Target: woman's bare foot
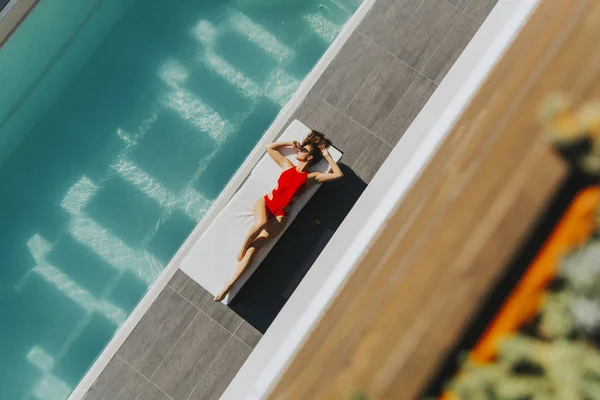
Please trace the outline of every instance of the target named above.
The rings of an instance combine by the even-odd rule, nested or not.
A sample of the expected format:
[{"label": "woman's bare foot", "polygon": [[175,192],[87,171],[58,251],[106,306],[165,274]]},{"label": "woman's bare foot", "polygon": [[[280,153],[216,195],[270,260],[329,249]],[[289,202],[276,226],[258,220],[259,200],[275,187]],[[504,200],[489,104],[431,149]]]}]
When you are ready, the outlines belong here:
[{"label": "woman's bare foot", "polygon": [[231,289],[231,287],[228,283],[222,290],[221,292],[214,297],[214,301],[216,302],[220,302],[224,299]]}]

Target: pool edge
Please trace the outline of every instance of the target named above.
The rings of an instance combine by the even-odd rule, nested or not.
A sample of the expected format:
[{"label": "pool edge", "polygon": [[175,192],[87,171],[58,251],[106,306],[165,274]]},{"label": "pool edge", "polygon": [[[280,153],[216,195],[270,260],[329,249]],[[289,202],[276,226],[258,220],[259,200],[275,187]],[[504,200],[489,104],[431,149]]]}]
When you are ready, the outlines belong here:
[{"label": "pool edge", "polygon": [[360,6],[345,24],[340,32],[313,68],[302,81],[292,97],[279,112],[269,127],[246,159],[219,195],[205,215],[186,239],[171,260],[134,309],[123,324],[115,333],[110,341],[69,396],[67,400],[80,400],[84,397],[148,310],[179,268],[180,263],[188,254],[195,242],[206,229],[243,183],[263,154],[265,144],[272,141],[283,129],[286,123],[308,94],[317,81],[367,14],[376,0],[363,0]]}]

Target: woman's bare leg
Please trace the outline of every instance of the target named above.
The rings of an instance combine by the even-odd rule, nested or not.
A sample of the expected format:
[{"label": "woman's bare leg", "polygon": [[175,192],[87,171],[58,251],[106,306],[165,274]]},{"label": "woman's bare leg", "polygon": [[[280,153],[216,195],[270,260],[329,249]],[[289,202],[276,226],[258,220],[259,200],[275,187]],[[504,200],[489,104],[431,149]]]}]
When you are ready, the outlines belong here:
[{"label": "woman's bare leg", "polygon": [[277,236],[285,224],[285,217],[276,217],[268,222],[265,227],[250,244],[241,261],[239,262],[233,275],[229,282],[225,285],[221,292],[213,299],[218,302],[224,299],[227,294],[242,275],[252,260],[255,254],[265,245],[269,238]]},{"label": "woman's bare leg", "polygon": [[249,246],[257,237],[265,227],[267,223],[268,219],[268,213],[266,205],[264,198],[260,198],[255,204],[253,210],[254,217],[255,221],[253,225],[245,238],[239,251],[237,257],[237,261],[241,262]]}]

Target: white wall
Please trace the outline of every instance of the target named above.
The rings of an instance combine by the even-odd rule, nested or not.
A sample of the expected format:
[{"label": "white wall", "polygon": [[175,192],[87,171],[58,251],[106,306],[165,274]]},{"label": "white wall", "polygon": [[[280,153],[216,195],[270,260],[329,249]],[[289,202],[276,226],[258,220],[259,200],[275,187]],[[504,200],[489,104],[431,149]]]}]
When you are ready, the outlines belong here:
[{"label": "white wall", "polygon": [[300,343],[353,267],[352,258],[357,259],[393,207],[397,203],[433,153],[482,80],[509,43],[512,38],[538,1],[500,0],[495,8],[387,159],[321,254],[229,386],[221,399],[258,399],[264,397],[294,353]]}]

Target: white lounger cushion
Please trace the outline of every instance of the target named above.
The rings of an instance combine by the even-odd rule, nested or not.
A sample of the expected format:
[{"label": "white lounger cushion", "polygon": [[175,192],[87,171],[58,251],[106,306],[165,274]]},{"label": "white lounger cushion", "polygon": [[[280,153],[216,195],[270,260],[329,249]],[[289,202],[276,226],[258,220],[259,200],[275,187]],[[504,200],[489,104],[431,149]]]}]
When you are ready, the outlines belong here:
[{"label": "white lounger cushion", "polygon": [[[192,249],[182,262],[180,269],[215,296],[220,292],[227,281],[232,277],[237,265],[236,256],[246,235],[254,223],[253,208],[256,201],[273,189],[282,170],[271,158],[268,154],[265,154],[253,169],[248,178],[194,245]],[[279,237],[269,239],[268,243],[261,249],[238,282],[223,302],[228,303],[256,269],[276,243]],[[277,141],[302,140],[312,131],[299,121],[294,120]],[[309,187],[294,203],[288,217],[288,221],[280,236],[284,232],[302,208],[319,188],[319,183]],[[326,172],[330,169],[328,163],[324,159],[310,168],[311,172],[317,171]],[[297,165],[295,158],[296,152],[289,147],[280,151]],[[332,146],[329,151],[336,163],[342,156],[341,152]]]}]

